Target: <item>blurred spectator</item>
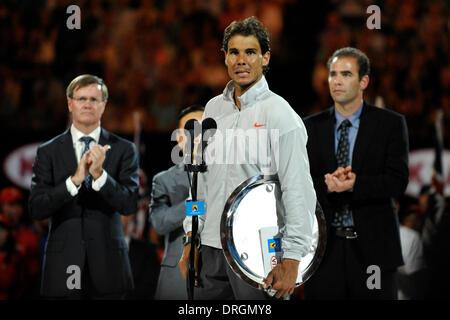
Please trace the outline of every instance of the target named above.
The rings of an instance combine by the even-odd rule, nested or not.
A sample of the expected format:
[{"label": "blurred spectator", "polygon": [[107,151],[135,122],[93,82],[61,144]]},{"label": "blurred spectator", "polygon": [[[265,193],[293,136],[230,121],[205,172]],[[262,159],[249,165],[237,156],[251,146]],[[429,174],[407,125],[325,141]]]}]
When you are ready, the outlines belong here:
[{"label": "blurred spectator", "polygon": [[24,285],[24,274],[23,269],[24,265],[23,256],[16,248],[11,226],[9,219],[4,215],[0,213],[0,300],[17,299],[22,297]]},{"label": "blurred spectator", "polygon": [[431,191],[431,185],[427,184],[426,184],[422,186],[419,193],[418,204],[419,213],[423,215],[425,215],[427,207],[428,200],[430,189]]},{"label": "blurred spectator", "polygon": [[423,252],[423,246],[420,233],[416,228],[417,213],[412,212],[405,217],[400,226],[400,236],[403,260],[404,260],[404,265],[399,267],[397,271],[398,289],[398,300],[423,299],[425,296],[425,282],[426,284],[425,260]]},{"label": "blurred spectator", "polygon": [[25,285],[23,295],[23,297],[28,298],[32,297],[38,281],[39,263],[39,241],[38,237],[24,222],[24,197],[21,191],[15,187],[5,187],[0,192],[0,198],[1,212],[10,221],[11,230],[15,243],[16,248],[24,258],[25,262],[25,267],[23,277]]},{"label": "blurred spectator", "polygon": [[[429,208],[434,207],[435,213],[439,210],[441,211],[439,219],[434,221],[434,225],[432,230],[424,228],[424,250],[425,260],[428,267],[428,273],[429,281],[428,281],[425,294],[427,299],[450,299],[450,292],[448,289],[450,286],[450,276],[449,272],[450,268],[450,257],[448,253],[450,252],[450,205],[441,202],[441,206],[428,205]],[[429,202],[434,202],[431,196]]]},{"label": "blurred spectator", "polygon": [[328,70],[325,64],[321,63],[316,63],[313,70],[312,80],[312,84],[314,91],[315,97],[315,102],[311,109],[309,110],[312,114],[320,112],[324,106],[333,104],[332,103],[329,92],[328,79]]}]

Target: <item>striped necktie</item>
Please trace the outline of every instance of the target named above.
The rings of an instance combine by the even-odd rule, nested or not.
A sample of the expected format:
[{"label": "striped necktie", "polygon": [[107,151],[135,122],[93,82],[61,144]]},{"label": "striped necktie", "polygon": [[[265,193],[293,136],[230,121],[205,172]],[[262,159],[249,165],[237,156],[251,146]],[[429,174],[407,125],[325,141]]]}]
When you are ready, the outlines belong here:
[{"label": "striped necktie", "polygon": [[[81,158],[90,148],[90,142],[94,141],[94,139],[92,137],[88,136],[84,136],[79,139],[79,140],[85,143],[85,147],[82,153]],[[83,183],[88,188],[90,188],[92,180],[92,175],[90,174],[88,174]]]},{"label": "striped necktie", "polygon": [[[351,122],[347,118],[340,124],[339,130],[341,131],[336,154],[336,158],[338,167],[346,168],[349,164],[349,146],[348,131],[350,126],[352,126]],[[343,204],[335,213],[332,223],[333,227],[354,227],[353,217],[348,204]]]}]

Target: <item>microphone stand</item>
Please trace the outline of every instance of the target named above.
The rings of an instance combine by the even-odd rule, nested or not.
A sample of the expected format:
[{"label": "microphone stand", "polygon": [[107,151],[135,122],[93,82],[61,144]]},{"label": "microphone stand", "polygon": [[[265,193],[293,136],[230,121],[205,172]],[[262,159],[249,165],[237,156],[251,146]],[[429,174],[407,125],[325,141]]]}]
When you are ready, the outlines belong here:
[{"label": "microphone stand", "polygon": [[[188,273],[187,278],[187,282],[188,300],[194,300],[195,273],[195,248],[197,245],[198,219],[197,215],[192,216],[191,246],[189,254]],[[197,195],[198,173],[201,172],[205,172],[207,167],[203,160],[201,164],[186,164],[185,165],[185,169],[189,174],[192,173],[192,180],[191,189],[192,201],[197,201]],[[194,148],[193,144],[191,144],[191,163],[193,162],[193,152]]]}]

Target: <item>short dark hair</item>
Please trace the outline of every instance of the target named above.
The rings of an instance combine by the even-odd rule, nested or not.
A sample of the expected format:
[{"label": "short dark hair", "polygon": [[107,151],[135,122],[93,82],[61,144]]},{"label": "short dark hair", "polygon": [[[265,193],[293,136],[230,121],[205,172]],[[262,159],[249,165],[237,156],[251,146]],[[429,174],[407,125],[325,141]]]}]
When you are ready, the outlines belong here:
[{"label": "short dark hair", "polygon": [[[267,29],[256,17],[252,16],[247,18],[243,20],[238,20],[234,21],[225,29],[222,42],[222,49],[226,54],[228,51],[228,42],[233,36],[237,34],[245,36],[253,35],[257,38],[263,54],[271,50],[270,45],[270,40],[269,33]],[[263,71],[264,75],[268,70],[268,66],[264,66]]]},{"label": "short dark hair", "polygon": [[88,86],[92,84],[97,84],[101,86],[102,96],[102,100],[107,102],[108,98],[108,90],[106,85],[103,80],[103,79],[94,75],[87,74],[83,74],[83,75],[78,76],[74,79],[71,81],[66,90],[66,96],[69,98],[73,98],[73,94],[76,89],[82,88]]},{"label": "short dark hair", "polygon": [[186,115],[190,113],[199,111],[204,112],[204,107],[200,105],[191,105],[193,106],[189,106],[181,110],[178,116],[178,121],[179,121]]},{"label": "short dark hair", "polygon": [[336,50],[330,58],[328,59],[327,64],[328,71],[330,71],[331,65],[334,58],[338,57],[351,57],[356,58],[358,63],[358,67],[359,79],[366,75],[368,76],[370,73],[370,61],[368,57],[361,50],[351,47],[345,47]]}]

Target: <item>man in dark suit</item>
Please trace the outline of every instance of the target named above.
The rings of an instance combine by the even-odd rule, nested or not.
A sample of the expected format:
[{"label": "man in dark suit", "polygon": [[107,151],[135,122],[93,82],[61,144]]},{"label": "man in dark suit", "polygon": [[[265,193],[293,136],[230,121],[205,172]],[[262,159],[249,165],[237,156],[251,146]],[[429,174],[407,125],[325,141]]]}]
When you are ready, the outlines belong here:
[{"label": "man in dark suit", "polygon": [[328,61],[330,93],[335,103],[333,107],[304,119],[308,134],[308,152],[315,189],[327,220],[328,234],[327,248],[323,259],[317,271],[305,285],[305,298],[310,299],[396,299],[397,293],[395,278],[395,269],[403,263],[400,243],[398,218],[394,200],[402,195],[408,183],[408,139],[406,123],[403,116],[391,111],[372,106],[363,100],[363,92],[369,84],[370,63],[366,55],[356,48],[343,48],[336,51]]},{"label": "man in dark suit", "polygon": [[[185,202],[189,195],[189,181],[188,174],[184,169],[183,161],[167,170],[159,173],[153,177],[152,192],[152,201],[150,207],[150,217],[152,225],[157,233],[165,236],[165,253],[162,261],[159,279],[155,298],[159,300],[175,300],[188,299],[187,294],[186,281],[182,276],[178,264],[182,254],[183,248],[183,239],[184,233],[183,226],[183,222],[186,215]],[[182,132],[182,130],[188,120],[195,119],[201,123],[204,107],[195,105],[184,109],[180,113],[178,118],[179,128],[177,135],[177,139],[178,145],[183,152],[186,139]]]},{"label": "man in dark suit", "polygon": [[126,243],[124,239],[120,215],[134,214],[137,210],[138,188],[138,166],[136,149],[133,144],[101,128],[100,122],[108,97],[108,90],[102,79],[91,75],[80,75],[69,84],[66,92],[69,111],[72,117],[72,125],[67,131],[38,147],[33,169],[29,207],[32,218],[39,220],[50,218],[49,236],[45,251],[41,289],[43,297],[69,299],[120,299],[133,288],[133,283]]}]

